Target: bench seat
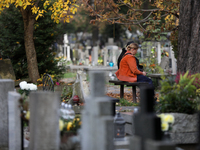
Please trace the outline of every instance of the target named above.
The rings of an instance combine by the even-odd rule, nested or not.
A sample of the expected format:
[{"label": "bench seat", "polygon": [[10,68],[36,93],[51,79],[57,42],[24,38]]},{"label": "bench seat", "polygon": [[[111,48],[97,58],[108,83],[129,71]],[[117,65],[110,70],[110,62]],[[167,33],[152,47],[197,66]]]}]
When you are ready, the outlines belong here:
[{"label": "bench seat", "polygon": [[124,85],[129,86],[133,87],[132,88],[133,100],[134,103],[136,103],[136,86],[140,87],[141,86],[148,85],[148,83],[146,82],[131,82],[121,81],[117,79],[118,80],[109,80],[109,83],[113,83],[115,85],[120,85],[120,98],[124,98]]}]

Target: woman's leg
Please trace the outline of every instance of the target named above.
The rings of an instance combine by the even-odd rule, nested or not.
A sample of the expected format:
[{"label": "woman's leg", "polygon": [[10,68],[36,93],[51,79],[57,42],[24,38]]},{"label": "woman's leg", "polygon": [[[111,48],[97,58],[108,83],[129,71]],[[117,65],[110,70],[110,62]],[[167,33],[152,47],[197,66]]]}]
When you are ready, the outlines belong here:
[{"label": "woman's leg", "polygon": [[153,92],[154,90],[153,96],[154,94],[155,103],[157,99],[155,96],[155,90],[154,92],[155,89],[153,83],[151,79],[143,75],[137,75],[137,82],[148,82],[150,86],[150,87],[154,89]]},{"label": "woman's leg", "polygon": [[137,75],[137,82],[147,82],[153,87],[154,87],[153,83],[151,79],[143,75]]}]

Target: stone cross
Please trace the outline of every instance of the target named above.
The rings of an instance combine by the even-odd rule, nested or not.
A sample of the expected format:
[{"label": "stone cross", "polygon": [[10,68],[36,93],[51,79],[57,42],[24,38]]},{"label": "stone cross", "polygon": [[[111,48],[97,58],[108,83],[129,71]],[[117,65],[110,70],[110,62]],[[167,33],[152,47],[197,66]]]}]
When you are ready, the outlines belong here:
[{"label": "stone cross", "polygon": [[[71,61],[70,54],[70,46],[68,46],[69,41],[68,38],[67,34],[64,34],[64,41],[63,39],[64,47],[64,57],[68,56],[67,57],[67,61]],[[67,47],[67,50],[66,49]],[[67,52],[67,55],[66,53]]]},{"label": "stone cross", "polygon": [[167,149],[168,150],[175,150],[175,146],[173,144],[169,143],[163,143],[162,140],[161,121],[159,117],[158,118],[154,112],[154,93],[153,88],[141,86],[140,91],[141,98],[140,102],[140,106],[141,108],[139,113],[134,114],[133,123],[134,121],[134,132],[135,134],[130,143],[130,150],[162,150],[163,147]]},{"label": "stone cross", "polygon": [[21,111],[20,104],[19,100],[21,96],[19,93],[12,91],[14,92],[8,92],[8,117],[9,137],[9,150],[21,150],[22,143],[21,138]]},{"label": "stone cross", "polygon": [[[155,140],[161,140],[162,137],[161,126],[160,118],[155,116],[154,109],[154,96],[153,94],[154,92],[152,88],[141,87],[141,99],[140,103],[141,111],[140,113],[135,114],[134,121],[135,131],[135,135],[141,136],[141,137],[145,139],[147,138]],[[148,125],[148,126],[145,125],[149,124]]]},{"label": "stone cross", "polygon": [[8,79],[0,79],[0,148],[1,150],[5,150],[8,149],[9,142],[7,141],[9,140],[8,135],[8,92],[10,91],[14,91],[14,80]]},{"label": "stone cross", "polygon": [[31,92],[30,95],[30,145],[29,143],[30,150],[59,150],[60,141],[59,120],[59,112],[60,98],[60,94],[59,92],[41,91],[37,91],[35,92]]},{"label": "stone cross", "polygon": [[109,49],[110,53],[110,57],[109,55],[110,59],[109,57],[110,60],[108,61],[112,61],[116,67],[117,63],[117,59],[116,55],[117,57],[118,45],[117,47],[115,42],[114,44],[114,39],[112,38],[108,38],[108,43],[106,43],[106,48]]},{"label": "stone cross", "polygon": [[114,136],[114,127],[112,113],[112,105],[111,101],[109,97],[105,96],[105,76],[104,72],[100,72],[92,71],[89,73],[90,81],[90,92],[91,94],[86,101],[84,109],[82,112],[82,116],[81,137],[81,144],[82,150],[113,150],[114,148],[113,140]]}]

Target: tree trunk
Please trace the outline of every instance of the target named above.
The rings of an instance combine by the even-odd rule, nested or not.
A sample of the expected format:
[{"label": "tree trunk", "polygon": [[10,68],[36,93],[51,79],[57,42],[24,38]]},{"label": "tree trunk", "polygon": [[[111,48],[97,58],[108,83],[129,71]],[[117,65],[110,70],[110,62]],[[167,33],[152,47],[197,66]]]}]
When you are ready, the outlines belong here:
[{"label": "tree trunk", "polygon": [[33,37],[34,27],[35,18],[31,11],[32,10],[28,8],[25,10],[21,9],[22,17],[23,15],[24,27],[24,39],[26,54],[28,66],[28,73],[29,77],[33,83],[36,83],[38,78],[39,78],[39,74],[37,62],[36,50],[35,49]]},{"label": "tree trunk", "polygon": [[180,12],[179,25],[178,46],[178,52],[177,67],[177,71],[182,73],[187,71],[188,69],[191,73],[195,73],[200,72],[200,62],[199,64],[200,58],[200,1],[198,0],[181,0],[180,3]]}]

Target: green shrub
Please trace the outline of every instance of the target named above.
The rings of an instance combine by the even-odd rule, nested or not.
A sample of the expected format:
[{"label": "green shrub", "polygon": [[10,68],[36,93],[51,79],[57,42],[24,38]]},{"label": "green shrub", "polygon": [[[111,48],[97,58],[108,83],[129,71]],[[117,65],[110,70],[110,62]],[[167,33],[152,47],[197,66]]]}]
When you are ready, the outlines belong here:
[{"label": "green shrub", "polygon": [[197,91],[198,91],[195,85],[194,84],[195,78],[200,74],[188,75],[189,72],[186,72],[183,76],[181,73],[179,82],[177,83],[170,77],[171,78],[166,78],[161,81],[161,85],[160,98],[159,96],[160,101],[158,105],[156,107],[157,112],[161,113],[165,113],[174,112],[181,113],[192,114],[196,112],[197,108],[198,101],[199,97]]},{"label": "green shrub", "polygon": [[117,106],[138,106],[138,103],[134,103],[127,100],[123,98],[121,98],[119,102],[119,105]]}]

